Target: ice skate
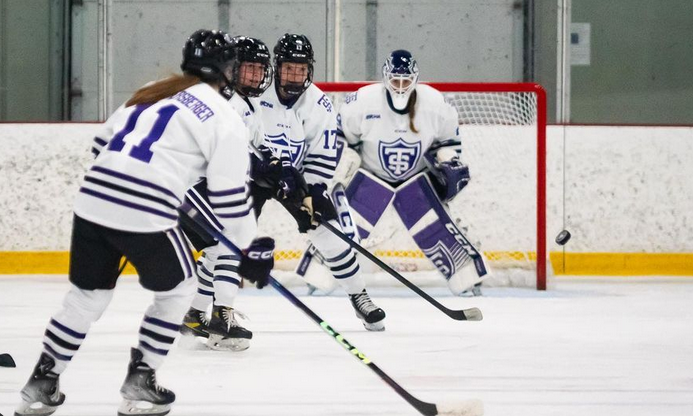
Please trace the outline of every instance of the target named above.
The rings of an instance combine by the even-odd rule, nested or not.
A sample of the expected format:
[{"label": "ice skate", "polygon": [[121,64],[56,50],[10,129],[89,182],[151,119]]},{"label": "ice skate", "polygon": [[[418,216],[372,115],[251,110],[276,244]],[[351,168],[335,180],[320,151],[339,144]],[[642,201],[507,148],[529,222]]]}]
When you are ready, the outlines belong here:
[{"label": "ice skate", "polygon": [[206,312],[198,310],[191,307],[184,317],[183,323],[180,330],[183,335],[195,336],[199,337],[208,338],[209,336],[208,328],[209,322],[206,316]]},{"label": "ice skate", "polygon": [[249,342],[252,337],[252,332],[240,325],[234,316],[237,314],[242,318],[247,318],[243,314],[229,307],[219,306],[213,306],[212,315],[208,329],[210,335],[207,343],[207,347],[217,350],[243,351],[249,348]]},{"label": "ice skate", "polygon": [[123,400],[121,405],[118,410],[118,416],[140,415],[155,416],[162,416],[170,413],[170,406],[175,400],[175,394],[171,391],[158,385],[156,381],[155,370],[142,361],[143,353],[134,347],[131,351],[131,359],[126,378],[120,390]]},{"label": "ice skate", "polygon": [[365,328],[370,331],[384,331],[385,327],[383,321],[386,315],[384,311],[373,303],[365,289],[361,293],[350,295],[349,294],[350,300],[358,318],[361,319]]},{"label": "ice skate", "polygon": [[22,398],[22,402],[15,411],[15,416],[36,415],[44,416],[53,414],[56,410],[65,400],[65,395],[59,391],[59,375],[51,371],[55,366],[55,362],[53,358],[45,353],[42,353],[36,366],[30,378],[20,393]]}]

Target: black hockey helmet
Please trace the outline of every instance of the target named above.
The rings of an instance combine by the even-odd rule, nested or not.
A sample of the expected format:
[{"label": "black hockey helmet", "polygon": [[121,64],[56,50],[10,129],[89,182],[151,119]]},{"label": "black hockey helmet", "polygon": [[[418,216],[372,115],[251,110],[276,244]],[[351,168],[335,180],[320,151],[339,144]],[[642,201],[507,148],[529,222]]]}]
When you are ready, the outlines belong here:
[{"label": "black hockey helmet", "polygon": [[[278,41],[274,48],[275,78],[276,86],[287,96],[299,96],[312,84],[313,74],[314,51],[308,38],[304,35],[293,34],[286,33]],[[286,62],[297,63],[306,63],[308,66],[308,72],[306,78],[303,83],[288,83],[281,85],[280,79],[281,65]]]},{"label": "black hockey helmet", "polygon": [[222,31],[200,29],[193,33],[186,42],[183,48],[183,59],[181,65],[183,72],[189,74],[194,75],[206,82],[213,82],[222,81],[226,84],[224,88],[229,88],[233,89],[233,80],[230,80],[227,74],[227,69],[232,66],[235,56],[234,50],[231,46],[231,39],[229,35]]},{"label": "black hockey helmet", "polygon": [[[237,59],[233,74],[234,76],[236,91],[243,96],[256,97],[260,96],[271,84],[273,71],[270,59],[270,52],[267,46],[261,41],[255,38],[243,36],[237,36],[231,39],[231,46],[234,50]],[[258,86],[248,85],[243,85],[240,75],[240,71],[241,65],[245,62],[251,62],[263,64],[263,76]]]}]

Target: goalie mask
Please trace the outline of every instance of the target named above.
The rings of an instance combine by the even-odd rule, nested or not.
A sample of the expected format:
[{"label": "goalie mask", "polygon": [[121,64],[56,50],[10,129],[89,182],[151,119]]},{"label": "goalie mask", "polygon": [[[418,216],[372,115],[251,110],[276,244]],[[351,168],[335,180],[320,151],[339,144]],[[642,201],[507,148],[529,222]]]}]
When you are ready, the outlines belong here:
[{"label": "goalie mask", "polygon": [[312,84],[313,72],[314,54],[311,43],[306,36],[287,33],[279,39],[274,48],[275,78],[275,85],[278,91],[286,98],[297,98]]},{"label": "goalie mask", "polygon": [[237,36],[232,39],[231,45],[237,57],[233,73],[236,91],[240,94],[247,97],[258,97],[269,87],[272,81],[272,66],[270,60],[270,52],[266,45],[261,41],[254,38],[242,36]]},{"label": "goalie mask", "polygon": [[419,72],[417,62],[407,50],[394,50],[386,60],[383,66],[383,81],[388,92],[391,98],[393,107],[398,110],[405,110],[408,104],[409,98],[417,86]]},{"label": "goalie mask", "polygon": [[186,42],[183,48],[183,60],[180,67],[184,73],[196,76],[205,82],[223,82],[219,92],[227,98],[231,97],[234,87],[233,68],[236,55],[231,45],[231,37],[223,31],[201,29],[193,33]]}]

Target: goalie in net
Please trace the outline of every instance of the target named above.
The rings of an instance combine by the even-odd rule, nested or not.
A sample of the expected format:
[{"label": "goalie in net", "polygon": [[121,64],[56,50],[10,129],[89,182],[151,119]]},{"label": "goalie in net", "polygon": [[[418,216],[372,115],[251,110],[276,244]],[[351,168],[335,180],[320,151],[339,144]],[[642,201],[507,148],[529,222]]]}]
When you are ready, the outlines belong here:
[{"label": "goalie in net", "polygon": [[408,51],[396,50],[387,58],[382,70],[383,82],[366,86],[346,96],[338,117],[338,132],[361,157],[361,166],[346,188],[346,195],[356,222],[359,238],[368,238],[388,206],[392,205],[418,247],[446,280],[451,291],[458,295],[476,287],[491,274],[483,254],[473,246],[451,219],[446,206],[467,184],[470,179],[469,169],[460,159],[461,149],[457,111],[445,101],[442,94],[428,85],[418,84],[419,71],[416,61]]}]

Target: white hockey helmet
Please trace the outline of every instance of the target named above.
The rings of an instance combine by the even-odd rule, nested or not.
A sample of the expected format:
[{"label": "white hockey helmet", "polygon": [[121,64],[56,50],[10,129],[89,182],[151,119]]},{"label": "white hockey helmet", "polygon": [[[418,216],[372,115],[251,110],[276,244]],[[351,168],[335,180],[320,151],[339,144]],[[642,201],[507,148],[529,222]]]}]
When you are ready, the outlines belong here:
[{"label": "white hockey helmet", "polygon": [[403,110],[407,107],[410,95],[415,90],[418,79],[419,72],[416,60],[412,57],[411,53],[405,50],[395,50],[387,58],[383,66],[383,81],[387,90],[390,94],[393,107],[398,110]]}]

